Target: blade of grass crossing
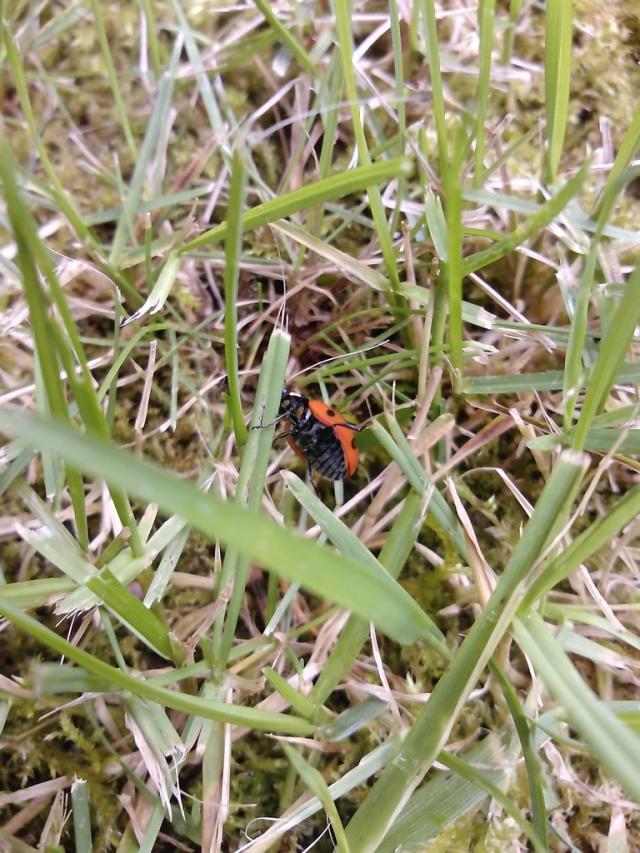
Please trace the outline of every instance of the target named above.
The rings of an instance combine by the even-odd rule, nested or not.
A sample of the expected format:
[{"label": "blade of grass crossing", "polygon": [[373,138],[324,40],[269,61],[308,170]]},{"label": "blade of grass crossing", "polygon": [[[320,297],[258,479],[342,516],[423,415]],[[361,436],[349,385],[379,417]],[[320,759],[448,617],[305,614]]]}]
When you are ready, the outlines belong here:
[{"label": "blade of grass crossing", "polygon": [[573,197],[578,193],[589,174],[589,166],[587,162],[554,196],[546,202],[528,219],[507,236],[486,249],[475,253],[464,259],[463,264],[463,275],[467,275],[501,259],[548,225],[559,215]]},{"label": "blade of grass crossing", "polygon": [[[312,690],[310,698],[318,705],[323,704],[346,674],[369,636],[369,623],[364,619],[351,615],[341,633]],[[424,504],[415,493],[409,493],[379,555],[379,561],[392,577],[397,578],[409,555],[422,528],[426,509]]]},{"label": "blade of grass crossing", "polygon": [[[268,571],[302,584],[312,592],[373,622],[384,633],[402,643],[409,643],[429,634],[429,626],[420,607],[401,586],[364,565],[290,532],[272,520],[235,502],[225,501],[213,494],[204,494],[195,485],[167,472],[157,465],[137,458],[93,436],[78,434],[66,426],[8,406],[0,407],[0,428],[10,435],[19,435],[21,443],[45,449],[55,449],[62,458],[72,458],[78,468],[113,483],[139,499],[157,505],[163,512],[177,516],[213,540],[219,539],[228,549],[236,549]],[[354,600],[352,593],[354,577],[360,585],[360,595]],[[261,411],[255,411],[254,422],[259,425]]]},{"label": "blade of grass crossing", "polygon": [[[368,187],[373,184],[409,174],[412,168],[411,161],[405,158],[396,158],[339,173],[266,201],[243,214],[242,220],[244,233],[313,206],[340,198]],[[189,253],[204,246],[225,240],[228,227],[228,222],[223,222],[183,245],[181,249],[182,253]]]},{"label": "blade of grass crossing", "polygon": [[237,446],[243,446],[247,440],[247,431],[242,410],[238,364],[237,298],[238,296],[239,264],[242,247],[242,211],[244,203],[245,177],[244,165],[240,153],[236,150],[233,155],[231,178],[228,202],[228,229],[226,238],[224,282],[225,302],[224,322],[225,326],[225,361],[229,391],[227,400],[232,420]]},{"label": "blade of grass crossing", "polygon": [[518,544],[486,606],[455,654],[448,668],[435,687],[428,702],[420,712],[406,738],[397,758],[383,773],[358,810],[347,828],[347,838],[360,853],[373,853],[387,834],[396,817],[441,751],[475,683],[490,659],[498,643],[508,629],[526,589],[527,580],[538,557],[558,529],[583,477],[588,460],[580,454],[565,451],[556,465]]},{"label": "blade of grass crossing", "polygon": [[579,732],[604,768],[621,784],[628,796],[640,802],[640,779],[637,770],[640,765],[640,738],[611,711],[594,693],[572,663],[541,618],[535,612],[515,622],[516,636],[520,645],[549,692],[565,709],[573,727]]},{"label": "blade of grass crossing", "polygon": [[611,543],[623,528],[640,514],[640,486],[635,486],[628,492],[612,507],[607,507],[606,514],[594,522],[584,531],[560,554],[546,565],[541,573],[530,586],[521,603],[520,612],[524,615],[545,594],[569,575],[607,544]]},{"label": "blade of grass crossing", "polygon": [[349,853],[350,849],[341,820],[327,785],[319,771],[306,762],[293,747],[283,743],[283,748],[289,761],[304,783],[308,788],[321,802],[331,823],[339,853]]},{"label": "blade of grass crossing", "polygon": [[[328,538],[342,553],[371,566],[375,572],[385,571],[379,561],[339,518],[318,498],[310,490],[299,478],[290,472],[285,475],[286,484],[301,505],[320,526]],[[446,657],[449,653],[444,637],[435,624],[426,616],[431,626],[431,636],[425,640]],[[419,510],[415,509],[412,501],[409,505],[408,515],[413,519],[417,510],[421,520],[426,510],[425,501]],[[407,517],[400,514],[398,521],[402,519],[401,525],[404,532],[408,532]],[[361,592],[355,586],[352,594],[356,597]],[[407,556],[413,546],[414,539],[409,545]]]},{"label": "blade of grass crossing", "polygon": [[225,703],[215,703],[184,693],[156,686],[139,676],[130,675],[119,668],[110,665],[67,641],[32,617],[12,606],[0,592],[0,614],[20,630],[29,635],[45,646],[75,662],[90,674],[98,677],[139,697],[153,701],[164,707],[171,708],[208,719],[219,720],[260,730],[305,735],[313,732],[313,726],[307,722],[292,716]]},{"label": "blade of grass crossing", "polygon": [[521,705],[516,692],[511,683],[497,664],[493,660],[490,664],[493,673],[497,677],[512,718],[520,743],[525,762],[529,787],[531,808],[533,815],[533,824],[538,839],[543,845],[543,849],[547,849],[547,826],[546,809],[541,777],[541,767],[533,743],[532,734],[527,717]]},{"label": "blade of grass crossing", "polygon": [[442,752],[439,756],[439,761],[462,778],[473,783],[478,787],[486,791],[506,812],[514,821],[522,832],[528,837],[537,853],[543,853],[548,850],[546,843],[536,830],[525,817],[512,798],[503,792],[499,785],[495,784],[486,774],[476,769],[470,764],[452,753]]},{"label": "blade of grass crossing", "polygon": [[[21,197],[13,177],[15,164],[12,154],[4,142],[0,150],[2,162],[0,168],[11,221],[15,233],[24,285],[35,339],[37,352],[47,354],[39,360],[51,413],[56,417],[71,421],[59,372],[64,367],[86,428],[106,438],[109,434],[108,426],[93,385],[93,381],[79,333],[49,255],[38,236],[36,222]],[[67,465],[67,475],[79,540],[85,548],[88,543],[88,535],[82,478]],[[134,517],[126,496],[117,489],[113,489],[112,496],[121,521],[130,530],[132,548],[137,557],[143,552]],[[64,327],[64,331],[55,318],[48,314],[49,296],[41,285],[36,264],[40,267],[49,286],[49,292],[58,310]],[[81,369],[79,376],[76,370],[76,359]]]},{"label": "blade of grass crossing", "polygon": [[[46,393],[46,405],[53,416],[71,424],[64,391],[60,377],[60,365],[56,353],[51,351],[49,343],[51,322],[48,313],[49,301],[41,285],[35,262],[34,243],[36,228],[30,213],[23,203],[14,180],[15,162],[11,151],[6,140],[0,140],[0,171],[9,218],[16,242],[18,255],[17,261],[20,269],[28,307],[37,359]],[[82,478],[77,470],[67,463],[64,467],[73,509],[77,535],[84,548],[88,546],[88,530]],[[36,235],[37,248],[40,244]]]},{"label": "blade of grass crossing", "polygon": [[563,387],[565,409],[564,416],[564,429],[568,430],[571,426],[580,384],[588,326],[588,314],[591,291],[598,255],[599,242],[618,194],[632,180],[637,176],[638,170],[616,171],[612,169],[606,183],[598,209],[596,226],[584,264],[578,288],[578,295],[571,325],[565,360]]},{"label": "blade of grass crossing", "polygon": [[173,52],[170,69],[161,77],[156,97],[140,152],[136,158],[134,170],[126,196],[123,202],[109,254],[109,261],[115,268],[119,265],[124,249],[127,234],[132,233],[137,210],[142,199],[144,184],[151,159],[154,153],[156,143],[161,134],[162,126],[167,123],[179,53],[177,45]]},{"label": "blade of grass crossing", "polygon": [[433,489],[428,509],[436,521],[451,539],[460,555],[466,559],[467,550],[464,532],[456,517],[443,496],[433,485],[431,480],[424,468],[416,457],[410,445],[395,418],[387,413],[386,420],[392,435],[387,432],[379,421],[374,421],[371,428],[380,443],[396,463],[418,495],[423,496]]}]

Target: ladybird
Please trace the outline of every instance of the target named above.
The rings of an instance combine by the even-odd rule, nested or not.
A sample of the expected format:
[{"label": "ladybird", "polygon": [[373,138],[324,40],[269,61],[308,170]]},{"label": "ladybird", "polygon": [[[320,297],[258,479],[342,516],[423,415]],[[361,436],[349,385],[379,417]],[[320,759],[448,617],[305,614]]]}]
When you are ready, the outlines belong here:
[{"label": "ladybird", "polygon": [[306,462],[309,474],[314,470],[330,480],[341,480],[354,474],[358,463],[358,452],[355,446],[354,433],[360,430],[359,426],[347,423],[343,416],[321,400],[311,399],[285,389],[282,394],[280,409],[276,422],[283,422],[285,429],[278,437],[286,437],[291,449]]}]

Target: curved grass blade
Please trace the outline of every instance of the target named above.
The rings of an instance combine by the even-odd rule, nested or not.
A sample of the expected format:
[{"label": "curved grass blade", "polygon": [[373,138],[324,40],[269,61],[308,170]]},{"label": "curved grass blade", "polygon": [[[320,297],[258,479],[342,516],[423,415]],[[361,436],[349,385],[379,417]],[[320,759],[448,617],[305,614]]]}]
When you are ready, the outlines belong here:
[{"label": "curved grass blade", "polygon": [[[242,220],[242,227],[245,232],[330,200],[334,200],[364,189],[371,185],[411,173],[413,163],[405,158],[395,158],[350,170],[324,179],[269,200],[244,213]],[[228,223],[223,222],[188,242],[181,249],[181,253],[188,253],[207,245],[221,241],[226,238]]]},{"label": "curved grass blade", "polygon": [[[425,614],[407,592],[385,573],[374,572],[370,567],[291,533],[266,517],[213,495],[200,492],[193,483],[186,482],[148,462],[140,460],[100,439],[80,434],[66,426],[7,406],[0,411],[0,428],[37,448],[55,449],[62,458],[72,458],[78,468],[112,483],[117,482],[120,488],[144,501],[155,503],[167,512],[176,514],[211,538],[237,550],[266,569],[301,584],[311,591],[373,622],[384,633],[403,644],[431,636],[431,625]],[[358,596],[353,595],[354,586],[360,589]]]}]

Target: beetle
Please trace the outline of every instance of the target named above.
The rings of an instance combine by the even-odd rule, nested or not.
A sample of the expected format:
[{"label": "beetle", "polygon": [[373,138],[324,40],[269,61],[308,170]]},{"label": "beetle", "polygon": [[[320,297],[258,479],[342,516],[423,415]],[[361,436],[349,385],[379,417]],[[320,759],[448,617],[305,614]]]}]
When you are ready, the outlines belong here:
[{"label": "beetle", "polygon": [[318,399],[309,399],[300,394],[283,389],[279,413],[275,423],[282,422],[285,428],[277,437],[286,437],[289,445],[296,454],[306,462],[309,477],[313,470],[330,480],[341,480],[354,474],[358,463],[358,453],[354,439],[354,433],[360,430],[359,426],[348,423],[342,415],[329,405]]}]

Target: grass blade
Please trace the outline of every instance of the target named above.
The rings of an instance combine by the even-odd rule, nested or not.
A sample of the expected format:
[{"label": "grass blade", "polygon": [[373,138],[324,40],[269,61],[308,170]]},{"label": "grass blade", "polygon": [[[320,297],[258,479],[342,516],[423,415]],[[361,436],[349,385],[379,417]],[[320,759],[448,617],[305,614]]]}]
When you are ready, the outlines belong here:
[{"label": "grass blade", "polygon": [[[7,407],[0,411],[0,428],[34,446],[55,449],[64,458],[72,458],[79,468],[113,483],[144,501],[156,503],[167,512],[176,514],[207,535],[237,550],[268,570],[302,584],[311,591],[374,622],[382,632],[404,644],[432,634],[429,620],[412,598],[386,574],[374,572],[370,567],[339,555],[327,548],[294,535],[261,515],[225,501],[212,494],[203,494],[194,485],[169,474],[157,466],[140,460],[94,437],[82,436],[65,426]],[[246,530],[252,530],[252,535],[247,537]]]},{"label": "grass blade", "polygon": [[[334,175],[267,201],[244,213],[242,220],[243,231],[246,232],[327,201],[334,200],[364,189],[376,183],[409,174],[412,168],[411,161],[404,158],[396,158],[351,170]],[[225,240],[229,223],[223,222],[188,242],[182,247],[181,252],[189,253],[204,246]]]},{"label": "grass blade", "polygon": [[572,725],[589,745],[604,768],[620,782],[627,794],[636,801],[640,801],[640,779],[636,770],[640,765],[640,738],[609,709],[604,702],[600,701],[580,675],[540,617],[533,612],[516,623],[516,637],[549,691],[565,709]]},{"label": "grass blade", "polygon": [[557,528],[583,476],[586,460],[580,455],[567,452],[560,459],[553,471],[533,514],[518,544],[487,605],[456,653],[449,667],[437,684],[427,704],[420,713],[405,740],[396,761],[386,769],[346,829],[350,843],[363,853],[373,853],[387,834],[396,817],[443,747],[469,694],[515,614],[535,562]]},{"label": "grass blade", "polygon": [[555,181],[564,143],[568,117],[571,69],[572,25],[572,0],[548,0],[546,7],[545,22],[545,104],[547,124],[547,179],[551,184]]},{"label": "grass blade", "polygon": [[244,421],[240,396],[240,383],[238,371],[238,350],[237,305],[239,274],[239,261],[242,249],[242,211],[244,203],[245,171],[240,153],[236,150],[233,155],[230,190],[229,188],[227,231],[225,250],[224,292],[225,296],[225,362],[229,392],[227,400],[233,424],[236,442],[240,446],[245,445],[247,438],[247,431]]}]

